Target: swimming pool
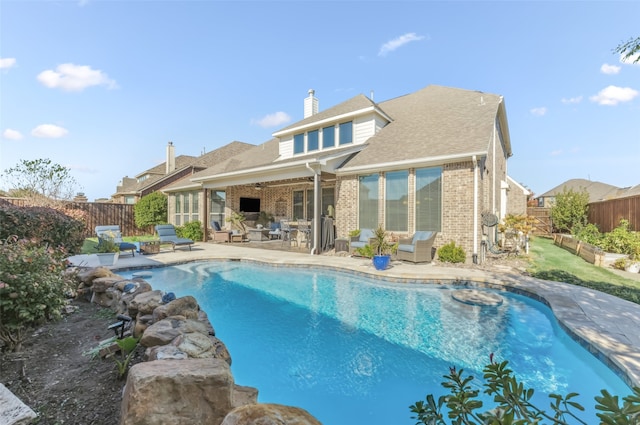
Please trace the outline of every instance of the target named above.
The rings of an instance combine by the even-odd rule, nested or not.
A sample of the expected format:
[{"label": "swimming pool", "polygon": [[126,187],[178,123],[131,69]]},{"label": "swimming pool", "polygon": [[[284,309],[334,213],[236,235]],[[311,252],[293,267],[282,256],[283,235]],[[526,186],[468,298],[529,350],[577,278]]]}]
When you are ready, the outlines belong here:
[{"label": "swimming pool", "polygon": [[439,383],[452,365],[479,377],[492,352],[499,360],[507,359],[518,377],[537,390],[538,405],[548,406],[546,394],[553,392],[565,393],[575,391],[581,394],[578,401],[587,408],[583,418],[595,418],[593,397],[603,388],[622,396],[630,393],[629,387],[610,370],[562,331],[547,307],[526,297],[499,291],[505,302],[497,307],[479,307],[459,303],[450,297],[456,286],[386,283],[347,273],[226,261],[188,264],[151,270],[151,277],[144,277],[155,289],[175,292],[178,296],[193,295],[208,315],[218,337],[227,345],[233,360],[232,369],[236,383],[259,388],[259,401],[298,406],[304,408],[326,425],[357,424],[392,425],[413,424],[408,406],[429,393],[445,394]]}]

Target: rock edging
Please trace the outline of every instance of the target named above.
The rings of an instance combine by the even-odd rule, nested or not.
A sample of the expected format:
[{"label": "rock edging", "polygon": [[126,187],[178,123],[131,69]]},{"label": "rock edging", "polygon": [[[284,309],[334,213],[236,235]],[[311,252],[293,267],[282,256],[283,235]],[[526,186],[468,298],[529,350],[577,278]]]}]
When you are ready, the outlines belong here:
[{"label": "rock edging", "polygon": [[261,404],[257,402],[258,389],[236,385],[230,369],[231,356],[223,342],[215,337],[215,331],[205,312],[201,310],[195,298],[186,296],[164,303],[162,291],[154,290],[149,283],[140,278],[126,279],[103,267],[80,270],[76,275],[78,280],[77,297],[113,310],[118,314],[124,314],[132,318],[130,331],[134,337],[140,338],[139,343],[145,347],[144,362],[132,366],[128,372],[122,403],[120,425],[191,424],[195,423],[223,425],[277,424],[282,425],[320,425],[320,422],[303,409],[273,404]]}]

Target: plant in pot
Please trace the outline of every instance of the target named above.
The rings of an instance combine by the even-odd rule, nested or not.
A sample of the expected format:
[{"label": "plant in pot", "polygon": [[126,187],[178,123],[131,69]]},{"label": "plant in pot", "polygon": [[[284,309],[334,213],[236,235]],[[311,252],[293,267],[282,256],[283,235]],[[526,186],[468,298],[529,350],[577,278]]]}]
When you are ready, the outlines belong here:
[{"label": "plant in pot", "polygon": [[259,229],[270,226],[268,225],[275,220],[273,215],[270,213],[263,211],[261,211],[258,216],[257,220],[256,221],[256,227]]},{"label": "plant in pot", "polygon": [[225,219],[226,221],[231,223],[232,227],[235,231],[236,234],[239,230],[242,234],[246,233],[246,228],[245,224],[246,218],[243,213],[233,212],[230,216]]},{"label": "plant in pot", "polygon": [[374,235],[371,241],[371,247],[374,253],[373,260],[374,267],[378,270],[385,270],[389,265],[391,256],[397,249],[398,243],[390,242],[388,233],[384,230],[382,226],[380,226],[374,231]]},{"label": "plant in pot", "polygon": [[105,265],[114,265],[119,257],[120,247],[119,243],[115,242],[114,238],[104,234],[97,248],[97,254],[100,264]]}]

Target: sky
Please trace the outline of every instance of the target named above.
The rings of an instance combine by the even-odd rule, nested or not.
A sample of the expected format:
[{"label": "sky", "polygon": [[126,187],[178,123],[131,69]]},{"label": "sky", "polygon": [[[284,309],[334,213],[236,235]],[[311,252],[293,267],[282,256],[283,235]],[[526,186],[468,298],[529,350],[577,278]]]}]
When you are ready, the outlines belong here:
[{"label": "sky", "polygon": [[[624,63],[614,49],[621,43],[640,36],[639,1],[496,1],[407,1],[234,1],[0,0],[0,173],[26,160],[46,158],[68,168],[89,200],[111,196],[123,176],[133,177],[165,160],[167,142],[172,141],[178,155],[198,156],[236,140],[256,145],[268,141],[276,131],[303,118],[303,100],[313,88],[322,111],[362,93],[378,102],[408,94],[433,84],[497,94],[504,97],[513,153],[507,164],[510,177],[539,195],[570,179],[579,178],[625,187],[640,184],[640,64]],[[0,189],[9,189],[6,178],[0,177]]]}]

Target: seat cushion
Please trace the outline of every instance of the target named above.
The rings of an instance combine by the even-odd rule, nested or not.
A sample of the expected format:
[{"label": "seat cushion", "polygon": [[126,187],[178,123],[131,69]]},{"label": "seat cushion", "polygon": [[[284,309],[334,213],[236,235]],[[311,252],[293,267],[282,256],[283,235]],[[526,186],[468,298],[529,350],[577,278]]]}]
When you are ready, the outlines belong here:
[{"label": "seat cushion", "polygon": [[415,248],[415,245],[411,244],[399,244],[397,249],[399,250],[397,251],[409,252],[413,253]]},{"label": "seat cushion", "polygon": [[432,237],[433,233],[432,231],[416,231],[412,239],[412,243],[415,244],[416,241],[421,240],[427,240]]},{"label": "seat cushion", "polygon": [[366,229],[366,228],[360,230],[359,241],[362,242],[368,243],[369,239],[374,237],[374,233],[372,229]]},{"label": "seat cushion", "polygon": [[363,248],[366,244],[367,246],[367,242],[359,241],[354,241],[350,243],[350,246],[353,248]]},{"label": "seat cushion", "polygon": [[218,221],[212,221],[212,225],[215,231],[221,231],[222,229]]}]

